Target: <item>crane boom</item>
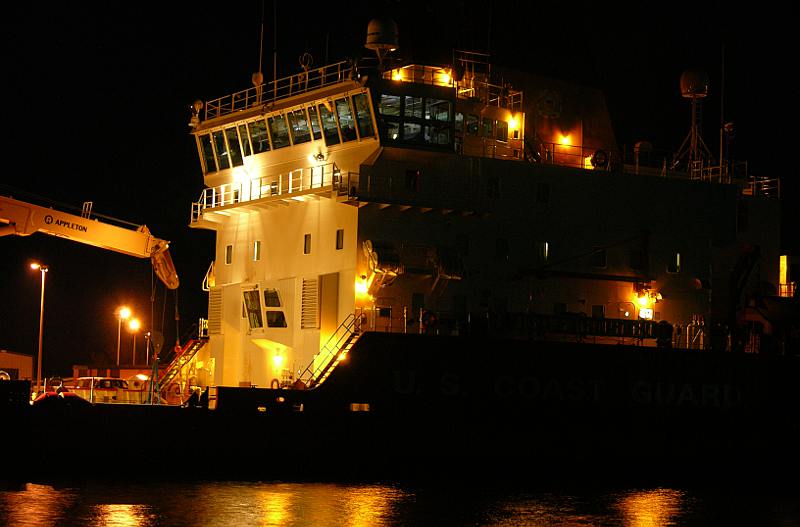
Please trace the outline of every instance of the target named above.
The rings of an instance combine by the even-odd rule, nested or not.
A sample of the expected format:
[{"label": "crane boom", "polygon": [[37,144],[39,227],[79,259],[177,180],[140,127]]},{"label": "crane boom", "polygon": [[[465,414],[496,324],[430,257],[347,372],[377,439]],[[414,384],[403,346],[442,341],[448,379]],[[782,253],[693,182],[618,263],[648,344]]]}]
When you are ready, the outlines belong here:
[{"label": "crane boom", "polygon": [[141,258],[150,258],[155,271],[164,284],[171,289],[176,289],[180,283],[168,250],[169,242],[153,236],[145,225],[131,229],[72,214],[6,197],[0,195],[0,236],[11,235],[27,236],[39,232]]}]

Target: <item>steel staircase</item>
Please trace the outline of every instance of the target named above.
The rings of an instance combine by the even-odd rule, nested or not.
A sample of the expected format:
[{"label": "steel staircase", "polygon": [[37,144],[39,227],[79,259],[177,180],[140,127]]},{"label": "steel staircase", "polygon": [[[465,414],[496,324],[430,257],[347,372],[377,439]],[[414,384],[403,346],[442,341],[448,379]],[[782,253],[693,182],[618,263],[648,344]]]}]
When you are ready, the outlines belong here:
[{"label": "steel staircase", "polygon": [[[319,353],[303,372],[298,376],[298,380],[304,383],[306,387],[311,388],[319,385],[324,382],[337,365],[344,359],[358,338],[361,331],[361,317],[350,313],[322,348]],[[319,363],[315,369],[315,362]]]},{"label": "steel staircase", "polygon": [[206,344],[207,339],[191,339],[181,349],[181,350],[169,364],[160,374],[158,380],[159,386],[164,387],[168,386],[178,375],[183,367],[187,365],[201,348]]}]

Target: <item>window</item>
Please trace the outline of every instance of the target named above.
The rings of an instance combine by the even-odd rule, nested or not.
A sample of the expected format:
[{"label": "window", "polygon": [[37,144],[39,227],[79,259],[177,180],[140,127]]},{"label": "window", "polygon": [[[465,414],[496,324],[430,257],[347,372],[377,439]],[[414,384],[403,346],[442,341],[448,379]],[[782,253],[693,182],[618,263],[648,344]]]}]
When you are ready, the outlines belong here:
[{"label": "window", "polygon": [[428,144],[441,145],[446,145],[450,144],[450,127],[448,123],[447,125],[429,126],[425,126],[424,135],[424,142]]},{"label": "window", "polygon": [[258,329],[263,328],[263,320],[261,310],[260,298],[258,290],[254,289],[255,290],[243,291],[244,305],[250,329]]},{"label": "window", "polygon": [[238,126],[239,134],[241,139],[241,143],[243,154],[246,157],[251,155],[251,147],[248,135],[247,127],[245,124],[241,124]]},{"label": "window", "polygon": [[344,229],[338,229],[336,232],[336,250],[340,250],[343,249],[344,241]]},{"label": "window", "polygon": [[322,135],[317,108],[314,106],[308,107],[309,119],[311,126],[312,133],[314,141],[321,139]]},{"label": "window", "polygon": [[508,124],[506,121],[498,120],[495,123],[496,135],[496,139],[499,141],[508,142]]},{"label": "window", "polygon": [[304,237],[304,254],[310,254],[311,252],[311,234],[305,234]]},{"label": "window", "polygon": [[669,261],[667,267],[667,273],[680,273],[682,264],[681,259],[681,255],[678,251],[672,255]]},{"label": "window", "polygon": [[404,109],[403,116],[408,117],[423,118],[423,100],[421,97],[405,96],[404,99]]},{"label": "window", "polygon": [[287,114],[292,135],[292,140],[293,144],[299,144],[307,142],[311,140],[311,136],[306,117],[305,110],[303,109],[298,109]]},{"label": "window", "polygon": [[425,119],[448,123],[450,122],[451,109],[452,105],[450,101],[446,100],[427,98],[425,101]]},{"label": "window", "polygon": [[592,308],[592,317],[595,318],[604,318],[605,316],[605,306],[603,305],[593,305]]},{"label": "window", "polygon": [[468,114],[466,116],[466,134],[472,136],[478,136],[478,118],[476,115]]},{"label": "window", "polygon": [[265,307],[277,307],[281,307],[281,304],[278,290],[276,289],[266,288],[264,291],[264,301]]},{"label": "window", "polygon": [[232,264],[233,246],[231,245],[227,245],[225,249],[225,263],[227,264]]},{"label": "window", "polygon": [[248,125],[254,154],[265,152],[270,150],[270,145],[267,131],[266,120],[261,119],[248,123]]},{"label": "window", "polygon": [[388,94],[382,94],[379,106],[379,112],[381,115],[396,116],[400,116],[400,104],[401,100],[400,96]]},{"label": "window", "polygon": [[399,123],[397,122],[386,121],[384,124],[385,134],[384,139],[391,141],[395,141],[399,139],[399,131],[400,133]]},{"label": "window", "polygon": [[592,252],[591,259],[591,263],[592,267],[601,268],[605,268],[607,265],[607,253],[605,248],[595,247]]},{"label": "window", "polygon": [[462,134],[463,132],[464,120],[464,114],[461,112],[456,112],[455,115],[455,130],[457,134],[461,132]]},{"label": "window", "polygon": [[214,132],[213,133],[213,137],[216,154],[217,166],[221,169],[225,169],[230,168],[228,152],[223,133],[223,131],[219,130]]},{"label": "window", "polygon": [[267,321],[267,326],[272,328],[277,327],[287,327],[285,316],[283,311],[279,311],[266,311]]},{"label": "window", "polygon": [[403,126],[403,131],[402,140],[409,142],[416,142],[419,140],[422,128],[421,124],[405,122]]},{"label": "window", "polygon": [[233,166],[241,166],[243,162],[242,154],[238,136],[237,127],[225,128],[225,134],[229,148],[230,156]]},{"label": "window", "polygon": [[329,146],[339,144],[340,141],[338,129],[335,116],[332,111],[328,109],[325,105],[319,105],[318,107],[322,123],[322,127],[326,145]]},{"label": "window", "polygon": [[357,139],[357,135],[351,109],[347,99],[339,99],[335,101],[337,117],[338,117],[342,136],[342,141],[345,142],[351,141]]},{"label": "window", "polygon": [[288,146],[290,145],[289,132],[283,113],[269,118],[268,120],[269,128],[272,139],[273,148],[277,149]]},{"label": "window", "polygon": [[212,139],[210,134],[205,134],[200,137],[201,150],[206,172],[213,172],[217,171],[217,167],[212,146]]},{"label": "window", "polygon": [[359,134],[361,138],[370,137],[374,137],[375,133],[372,121],[372,116],[369,101],[365,92],[357,95],[353,96],[352,101],[355,109]]},{"label": "window", "polygon": [[493,120],[489,118],[484,117],[481,121],[481,136],[488,138],[493,138]]},{"label": "window", "polygon": [[253,246],[253,261],[260,261],[261,257],[261,241],[259,240],[255,240]]}]

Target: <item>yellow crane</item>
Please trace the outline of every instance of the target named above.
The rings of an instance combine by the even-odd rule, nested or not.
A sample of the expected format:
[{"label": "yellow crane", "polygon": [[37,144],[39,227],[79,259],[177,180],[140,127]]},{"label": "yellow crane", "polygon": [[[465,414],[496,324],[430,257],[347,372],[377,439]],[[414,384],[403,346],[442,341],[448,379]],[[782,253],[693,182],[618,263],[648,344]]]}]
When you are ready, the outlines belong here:
[{"label": "yellow crane", "polygon": [[0,195],[0,236],[13,235],[26,236],[39,232],[141,258],[150,258],[156,275],[170,289],[178,289],[179,279],[168,250],[169,242],[153,236],[144,224],[133,229],[102,222],[91,214],[91,208],[85,205],[80,216],[6,197]]}]

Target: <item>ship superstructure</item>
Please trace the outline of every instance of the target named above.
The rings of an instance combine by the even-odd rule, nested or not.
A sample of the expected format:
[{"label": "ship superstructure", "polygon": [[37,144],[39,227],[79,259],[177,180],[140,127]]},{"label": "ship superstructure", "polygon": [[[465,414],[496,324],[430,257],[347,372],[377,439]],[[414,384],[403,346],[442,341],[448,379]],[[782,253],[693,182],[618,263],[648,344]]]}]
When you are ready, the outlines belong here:
[{"label": "ship superstructure", "polygon": [[203,103],[194,103],[192,125],[207,187],[192,208],[191,226],[216,231],[216,256],[203,283],[209,294],[208,344],[196,356],[205,385],[279,387],[316,385],[344,356],[358,334],[366,330],[447,335],[490,334],[522,338],[708,347],[712,321],[725,324],[751,281],[778,283],[778,210],[769,180],[755,180],[743,172],[694,160],[691,167],[670,167],[650,149],[639,144],[630,163],[616,146],[602,99],[594,91],[519,73],[493,74],[486,54],[456,51],[450,64],[399,63],[380,53],[378,65],[346,61],[320,67]]}]

